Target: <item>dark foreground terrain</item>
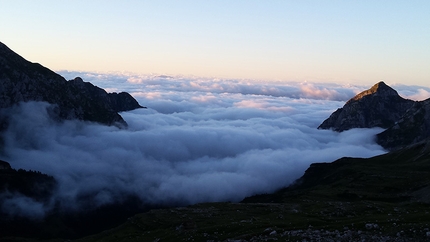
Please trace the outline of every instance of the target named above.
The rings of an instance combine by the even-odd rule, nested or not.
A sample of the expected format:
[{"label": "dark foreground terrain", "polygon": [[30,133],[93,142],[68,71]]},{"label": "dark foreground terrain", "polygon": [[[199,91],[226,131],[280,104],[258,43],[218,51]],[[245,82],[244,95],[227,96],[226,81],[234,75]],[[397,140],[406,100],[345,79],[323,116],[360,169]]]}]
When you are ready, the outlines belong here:
[{"label": "dark foreground terrain", "polygon": [[130,217],[125,223],[113,229],[81,239],[77,241],[426,241],[430,239],[430,143],[424,142],[404,149],[368,159],[343,158],[332,163],[313,164],[295,185],[272,194],[261,195],[248,198],[240,203],[210,203],[178,208],[158,209]]}]

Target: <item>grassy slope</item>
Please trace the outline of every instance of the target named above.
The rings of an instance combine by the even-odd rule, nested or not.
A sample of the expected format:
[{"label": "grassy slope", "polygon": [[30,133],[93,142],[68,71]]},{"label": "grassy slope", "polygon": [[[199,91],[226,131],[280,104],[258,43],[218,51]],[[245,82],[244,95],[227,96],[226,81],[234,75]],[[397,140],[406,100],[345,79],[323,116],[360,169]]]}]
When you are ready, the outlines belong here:
[{"label": "grassy slope", "polygon": [[240,204],[230,203],[220,203],[200,204],[188,207],[156,210],[134,216],[121,226],[99,234],[84,238],[78,241],[226,241],[231,240],[256,241],[276,239],[289,240],[321,240],[333,238],[342,241],[367,239],[372,240],[410,241],[430,239],[427,235],[430,227],[430,209],[429,205],[430,183],[430,144],[422,144],[395,152],[367,159],[343,158],[332,163],[312,165],[303,177],[293,186],[272,194],[261,195],[248,198]]}]

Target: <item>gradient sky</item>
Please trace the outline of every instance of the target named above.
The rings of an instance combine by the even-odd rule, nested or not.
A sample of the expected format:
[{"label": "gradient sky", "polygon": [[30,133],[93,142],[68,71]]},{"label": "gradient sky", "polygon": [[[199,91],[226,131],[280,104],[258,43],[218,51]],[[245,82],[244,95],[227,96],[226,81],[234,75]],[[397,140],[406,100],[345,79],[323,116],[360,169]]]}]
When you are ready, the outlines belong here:
[{"label": "gradient sky", "polygon": [[45,0],[0,0],[0,40],[28,60],[40,63],[54,70],[96,71],[103,72],[121,71],[147,74],[188,75],[207,77],[256,79],[264,80],[301,81],[371,84],[384,79],[388,84],[400,83],[411,85],[430,86],[430,1],[396,1],[339,1],[306,0],[296,1],[238,1],[199,1],[129,0],[125,1],[97,0],[51,1]]}]

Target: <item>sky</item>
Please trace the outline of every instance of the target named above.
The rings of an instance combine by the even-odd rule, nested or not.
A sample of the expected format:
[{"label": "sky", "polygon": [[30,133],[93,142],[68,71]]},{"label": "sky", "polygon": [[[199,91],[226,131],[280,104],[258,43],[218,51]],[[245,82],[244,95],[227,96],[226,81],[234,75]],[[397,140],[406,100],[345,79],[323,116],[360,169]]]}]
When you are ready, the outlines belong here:
[{"label": "sky", "polygon": [[430,47],[430,2],[426,0],[400,1],[396,0],[384,1],[342,1],[338,0],[324,1],[316,0],[290,1],[223,0],[217,1],[164,0],[156,1],[134,0],[121,1],[105,0],[82,1],[22,0],[0,0],[0,41],[32,62],[38,62],[56,71],[118,72],[131,73],[274,81],[316,82],[370,85],[382,80],[391,85],[396,84],[430,86]]}]

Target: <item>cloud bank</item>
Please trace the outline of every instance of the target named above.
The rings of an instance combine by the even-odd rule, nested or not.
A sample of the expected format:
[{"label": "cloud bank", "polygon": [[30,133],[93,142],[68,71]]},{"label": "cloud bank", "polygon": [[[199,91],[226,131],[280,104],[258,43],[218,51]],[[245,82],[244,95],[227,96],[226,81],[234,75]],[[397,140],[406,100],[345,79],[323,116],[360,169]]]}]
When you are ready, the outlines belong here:
[{"label": "cloud bank", "polygon": [[[121,114],[130,126],[125,130],[79,121],[53,122],[48,115],[49,104],[35,102],[22,104],[9,111],[13,119],[5,135],[5,152],[2,158],[10,162],[13,168],[41,171],[55,177],[60,184],[53,201],[67,209],[79,209],[83,206],[79,201],[79,197],[89,197],[93,207],[121,201],[125,195],[135,195],[145,204],[186,205],[202,202],[237,201],[254,194],[272,192],[288,185],[301,176],[312,162],[330,162],[345,156],[360,157],[370,157],[386,152],[374,142],[374,136],[382,129],[355,129],[341,133],[317,129],[318,125],[357,91],[355,87],[304,83],[299,85],[277,83],[273,84],[222,80],[182,79],[166,77],[137,78],[124,75],[95,75],[85,80],[110,90],[125,90],[133,94],[141,104],[149,108],[125,112]],[[30,213],[32,209],[21,208],[20,204],[30,204],[36,209],[42,206],[45,211],[49,211],[51,204],[42,205],[20,198],[21,203],[12,204],[12,200],[6,202],[10,212]]]}]

